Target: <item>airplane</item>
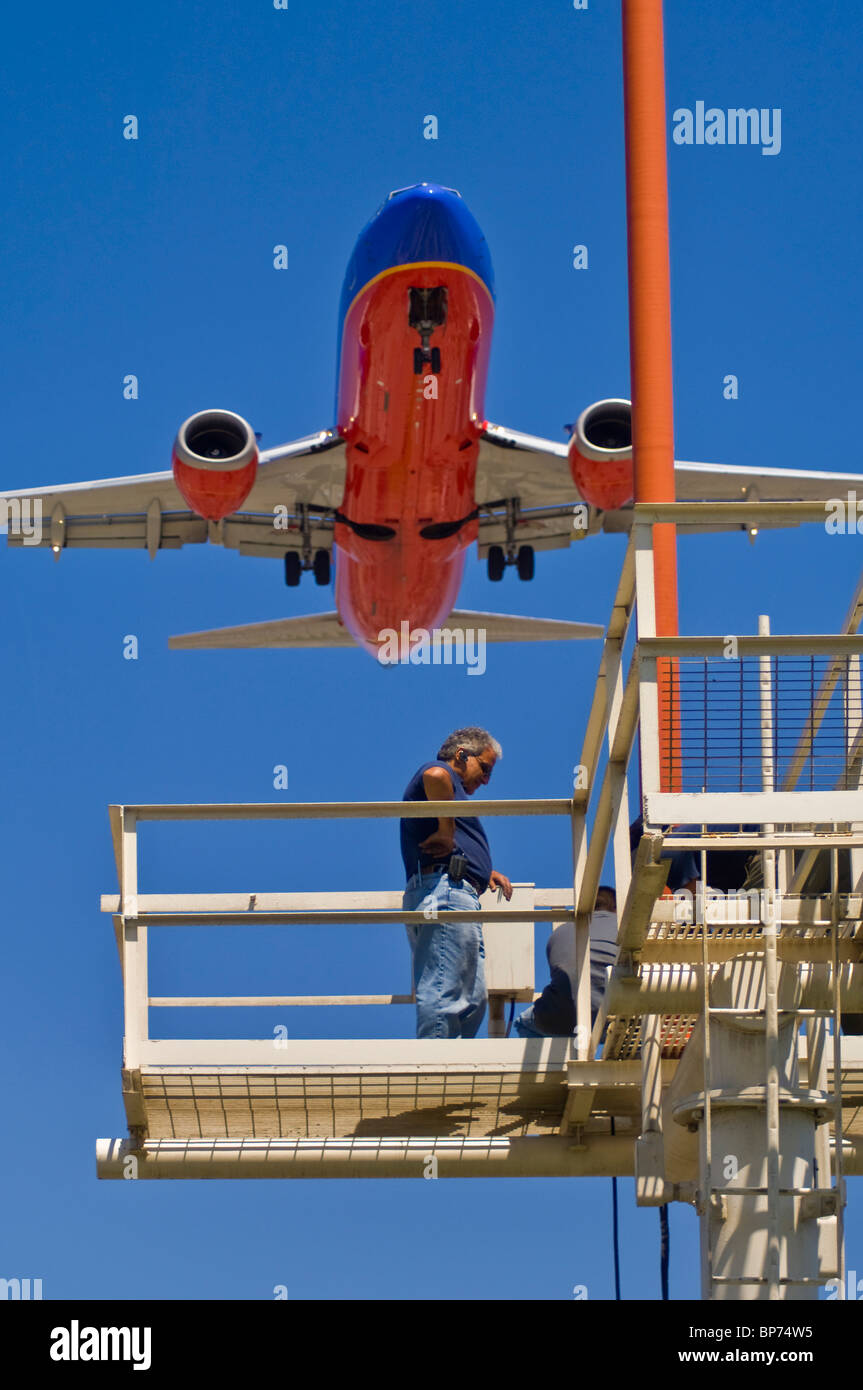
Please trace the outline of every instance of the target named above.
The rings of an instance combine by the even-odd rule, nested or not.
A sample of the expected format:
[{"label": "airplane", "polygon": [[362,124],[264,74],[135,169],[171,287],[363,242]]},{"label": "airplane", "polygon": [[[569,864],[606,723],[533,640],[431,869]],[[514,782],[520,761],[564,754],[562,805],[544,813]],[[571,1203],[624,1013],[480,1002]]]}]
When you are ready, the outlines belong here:
[{"label": "airplane", "polygon": [[[261,622],[170,638],[172,648],[361,646],[378,654],[387,633],[432,632],[472,621],[493,642],[598,637],[604,629],[592,624],[466,612],[455,608],[468,547],[475,541],[494,583],[512,566],[523,581],[534,577],[535,555],[602,532],[626,532],[632,524],[633,464],[630,402],[619,397],[598,401],[582,410],[567,443],[548,440],[486,421],[483,407],[496,300],[487,241],[458,191],[424,182],[391,192],[358,237],[346,269],[339,311],[339,361],[334,426],[261,453],[253,429],[240,415],[225,409],[199,410],[180,426],[169,471],[0,494],[9,517],[24,504],[50,518],[37,540],[10,524],[7,543],[49,546],[55,555],[76,547],[166,549],[210,541],[249,556],[279,558],[289,588],[310,571],[318,585],[329,585],[335,553],[335,612]],[[827,500],[863,479],[852,474],[675,462],[677,500]]]}]

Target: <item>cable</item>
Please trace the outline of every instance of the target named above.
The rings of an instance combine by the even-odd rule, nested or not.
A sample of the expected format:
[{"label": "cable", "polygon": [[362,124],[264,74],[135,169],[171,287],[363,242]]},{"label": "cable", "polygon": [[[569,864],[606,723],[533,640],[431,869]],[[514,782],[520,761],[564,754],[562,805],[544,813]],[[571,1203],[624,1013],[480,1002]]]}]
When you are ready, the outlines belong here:
[{"label": "cable", "polygon": [[669,1268],[670,1240],[668,1214],[668,1204],[663,1204],[659,1209],[661,1241],[660,1260],[661,1294],[662,1299],[667,1301],[669,1297]]},{"label": "cable", "polygon": [[[619,1221],[618,1200],[617,1177],[612,1177],[612,1224],[614,1267],[615,1299],[621,1301],[620,1276],[619,1233]],[[611,1116],[611,1135],[615,1134],[615,1120]]]}]

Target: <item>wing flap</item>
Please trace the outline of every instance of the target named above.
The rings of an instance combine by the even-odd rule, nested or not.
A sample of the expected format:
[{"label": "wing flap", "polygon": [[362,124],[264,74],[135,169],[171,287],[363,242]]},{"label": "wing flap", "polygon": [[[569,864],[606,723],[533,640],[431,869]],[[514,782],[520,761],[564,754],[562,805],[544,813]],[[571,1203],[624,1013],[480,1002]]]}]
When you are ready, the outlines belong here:
[{"label": "wing flap", "polygon": [[280,558],[289,550],[302,550],[307,544],[312,552],[319,549],[332,550],[334,536],[334,524],[331,517],[308,517],[306,532],[302,517],[290,512],[283,522],[281,515],[275,522],[273,512],[262,515],[250,515],[244,512],[228,518],[221,524],[219,540],[225,547],[237,549],[241,555]]},{"label": "wing flap", "polygon": [[[147,548],[152,525],[146,516],[87,518],[65,515],[62,519],[62,548],[112,549],[117,548]],[[184,544],[205,542],[208,537],[208,523],[190,512],[179,514],[161,514],[157,549],[180,549]],[[34,535],[10,527],[7,539],[9,546],[32,546],[49,547],[54,544],[51,527],[49,523]]]},{"label": "wing flap", "polygon": [[[583,514],[577,517],[575,507],[566,506],[559,508],[544,508],[527,511],[519,509],[514,518],[512,541],[516,547],[528,544],[538,551],[566,548],[574,541],[599,529],[602,514],[588,507],[586,519]],[[505,510],[480,515],[478,535],[478,553],[481,559],[486,557],[492,545],[507,546],[511,540]],[[583,504],[577,504],[578,511],[583,511]]]}]

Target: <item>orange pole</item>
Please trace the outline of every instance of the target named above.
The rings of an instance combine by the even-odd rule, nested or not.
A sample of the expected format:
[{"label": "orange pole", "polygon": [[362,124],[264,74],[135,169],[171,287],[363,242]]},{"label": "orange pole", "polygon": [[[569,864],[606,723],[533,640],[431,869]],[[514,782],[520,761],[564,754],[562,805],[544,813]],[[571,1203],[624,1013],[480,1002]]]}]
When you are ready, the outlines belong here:
[{"label": "orange pole", "polygon": [[[636,502],[675,501],[672,369],[664,56],[662,0],[622,0],[631,381],[633,420],[634,497]],[[657,636],[678,634],[676,528],[672,523],[653,527],[653,545]],[[680,789],[679,697],[675,663],[660,661],[659,669],[660,761],[663,791]]]}]

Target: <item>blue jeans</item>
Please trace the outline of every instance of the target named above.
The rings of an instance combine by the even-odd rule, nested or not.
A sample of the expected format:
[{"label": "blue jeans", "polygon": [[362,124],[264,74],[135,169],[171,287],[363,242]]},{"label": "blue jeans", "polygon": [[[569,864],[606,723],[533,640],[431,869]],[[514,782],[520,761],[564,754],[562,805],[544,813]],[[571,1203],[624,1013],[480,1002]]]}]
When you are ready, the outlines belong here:
[{"label": "blue jeans", "polygon": [[428,924],[406,926],[413,959],[413,971],[417,1010],[416,1037],[421,1038],[475,1038],[485,1015],[487,997],[484,972],[484,946],[480,923],[447,923],[443,915],[450,910],[479,910],[479,896],[466,880],[457,886],[450,881],[445,871],[437,869],[428,873],[414,875],[408,882],[403,899],[403,909],[407,911],[422,910],[429,917]]},{"label": "blue jeans", "polygon": [[516,1035],[521,1038],[539,1038],[547,1035],[539,1031],[535,1026],[533,1004],[526,1009],[514,1019],[513,1029]]},{"label": "blue jeans", "polygon": [[[569,979],[564,976],[562,980],[554,980],[545,988],[540,997],[514,1020],[514,1033],[521,1038],[539,1038],[549,1036],[568,1036],[575,1032],[575,1008]],[[606,975],[604,970],[591,971],[591,1028],[595,1021],[606,987]],[[545,1027],[540,1027],[535,1013],[538,1007]]]}]

